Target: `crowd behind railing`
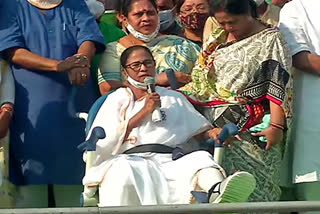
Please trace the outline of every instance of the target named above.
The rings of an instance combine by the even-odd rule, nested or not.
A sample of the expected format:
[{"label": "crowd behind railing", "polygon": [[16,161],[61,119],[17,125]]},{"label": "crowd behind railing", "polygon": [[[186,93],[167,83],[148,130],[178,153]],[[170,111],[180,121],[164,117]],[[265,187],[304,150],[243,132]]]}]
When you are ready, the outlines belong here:
[{"label": "crowd behind railing", "polygon": [[[320,137],[317,106],[318,78],[320,71],[320,29],[317,14],[320,8],[319,0],[0,0],[0,208],[23,208],[78,207],[80,193],[85,200],[99,195],[99,206],[122,206],[205,203],[296,201],[319,201],[320,197],[318,141]],[[83,153],[77,149],[78,145],[89,138],[95,127],[102,127],[106,135],[104,139],[97,140],[97,145],[90,169],[85,170]],[[70,115],[70,105],[78,112],[88,112],[98,98],[100,103],[86,131],[86,121]],[[225,140],[221,137],[230,122],[237,126],[237,134]],[[217,153],[208,139],[224,145],[221,162],[213,158]]]}]

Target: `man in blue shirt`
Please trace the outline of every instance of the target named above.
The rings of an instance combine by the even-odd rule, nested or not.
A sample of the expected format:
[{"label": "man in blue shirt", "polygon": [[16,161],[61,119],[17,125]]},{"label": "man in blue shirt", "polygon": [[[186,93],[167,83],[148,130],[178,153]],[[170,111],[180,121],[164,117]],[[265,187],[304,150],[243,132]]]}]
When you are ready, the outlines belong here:
[{"label": "man in blue shirt", "polygon": [[[84,165],[81,158],[82,154],[76,148],[78,144],[82,142],[85,137],[84,129],[85,125],[84,121],[74,118],[67,112],[68,102],[73,85],[84,85],[77,90],[81,101],[76,99],[77,110],[86,111],[95,98],[90,94],[93,89],[90,83],[90,62],[96,52],[102,52],[104,48],[104,39],[94,19],[83,0],[0,0],[0,54],[6,58],[11,64],[16,86],[15,115],[12,122],[10,144],[10,181],[19,186],[16,207],[48,207],[48,201],[54,202],[50,206],[77,206],[79,195],[81,191],[81,181],[84,171]],[[55,194],[47,194],[51,191]]]}]

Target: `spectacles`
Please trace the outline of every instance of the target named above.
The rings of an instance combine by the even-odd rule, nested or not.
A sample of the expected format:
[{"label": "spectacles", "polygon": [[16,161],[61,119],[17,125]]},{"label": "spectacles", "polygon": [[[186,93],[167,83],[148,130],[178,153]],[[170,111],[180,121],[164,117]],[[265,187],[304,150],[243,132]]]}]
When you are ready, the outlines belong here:
[{"label": "spectacles", "polygon": [[147,59],[141,62],[134,62],[125,66],[126,68],[128,67],[136,72],[139,72],[141,68],[142,64],[146,67],[149,68],[153,67],[155,64],[154,60],[150,59]]}]

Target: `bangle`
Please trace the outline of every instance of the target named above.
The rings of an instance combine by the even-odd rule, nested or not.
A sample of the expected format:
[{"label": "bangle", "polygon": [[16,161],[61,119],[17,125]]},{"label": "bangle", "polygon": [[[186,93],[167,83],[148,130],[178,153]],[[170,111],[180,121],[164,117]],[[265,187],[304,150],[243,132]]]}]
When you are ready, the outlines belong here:
[{"label": "bangle", "polygon": [[274,123],[270,123],[270,126],[280,129],[284,131],[285,129],[286,128],[282,125]]}]

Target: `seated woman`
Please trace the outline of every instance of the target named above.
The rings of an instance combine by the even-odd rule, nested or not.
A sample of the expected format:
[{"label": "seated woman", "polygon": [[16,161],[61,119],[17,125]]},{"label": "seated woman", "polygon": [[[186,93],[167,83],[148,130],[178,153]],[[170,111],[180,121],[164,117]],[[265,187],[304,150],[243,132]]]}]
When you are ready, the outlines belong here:
[{"label": "seated woman", "polygon": [[[221,127],[227,122],[235,122],[242,131],[240,135],[241,139],[233,140],[233,146],[225,149],[223,167],[230,173],[240,170],[248,171],[254,175],[257,180],[257,187],[249,200],[254,201],[268,201],[279,200],[281,193],[280,186],[280,175],[284,144],[280,144],[283,140],[285,127],[289,128],[285,136],[290,137],[291,118],[292,80],[289,70],[291,66],[291,58],[286,44],[281,34],[277,28],[267,26],[257,19],[256,4],[251,0],[217,0],[213,6],[213,12],[216,20],[221,27],[215,29],[208,41],[204,46],[197,63],[192,73],[192,82],[182,89],[192,99],[205,106],[201,111],[215,126]],[[265,117],[268,113],[272,115],[270,121]],[[262,121],[262,117],[267,122],[257,125]],[[259,132],[252,135],[249,130]]]},{"label": "seated woman", "polygon": [[177,3],[177,11],[178,17],[180,22],[184,28],[184,32],[181,36],[195,43],[201,47],[202,46],[203,38],[203,34],[204,28],[206,21],[209,16],[210,8],[209,4],[209,0],[178,0]]},{"label": "seated woman", "polygon": [[159,19],[155,0],[123,0],[121,3],[120,17],[123,23],[126,27],[129,34],[118,41],[108,44],[101,60],[98,73],[98,82],[101,94],[104,94],[112,90],[126,85],[125,78],[121,73],[121,67],[119,59],[122,52],[127,48],[134,45],[145,45],[151,50],[156,60],[156,64],[157,84],[163,86],[169,86],[168,78],[164,72],[167,69],[173,69],[179,82],[183,84],[190,82],[190,74],[199,53],[200,48],[191,42],[176,36],[159,36]]},{"label": "seated woman", "polygon": [[[193,152],[173,161],[172,156],[173,148],[188,141],[192,137],[203,140],[210,138],[217,139],[220,129],[213,128],[207,120],[195,110],[182,94],[162,87],[155,87],[155,93],[147,93],[147,84],[144,84],[146,78],[155,77],[155,62],[150,50],[144,46],[134,46],[125,50],[121,56],[121,63],[124,73],[128,79],[128,87],[119,89],[108,96],[97,115],[92,127],[100,126],[104,128],[107,137],[97,142],[97,155],[96,162],[83,179],[83,183],[89,191],[85,192],[87,198],[93,195],[99,186],[99,206],[149,205],[162,204],[186,204],[192,201],[191,191],[204,191],[208,202],[216,203],[221,202],[245,202],[255,187],[255,178],[247,172],[238,172],[224,179],[221,168],[213,159],[210,153],[203,151]],[[152,119],[152,114],[158,107],[162,113],[162,120],[157,122]]]}]

